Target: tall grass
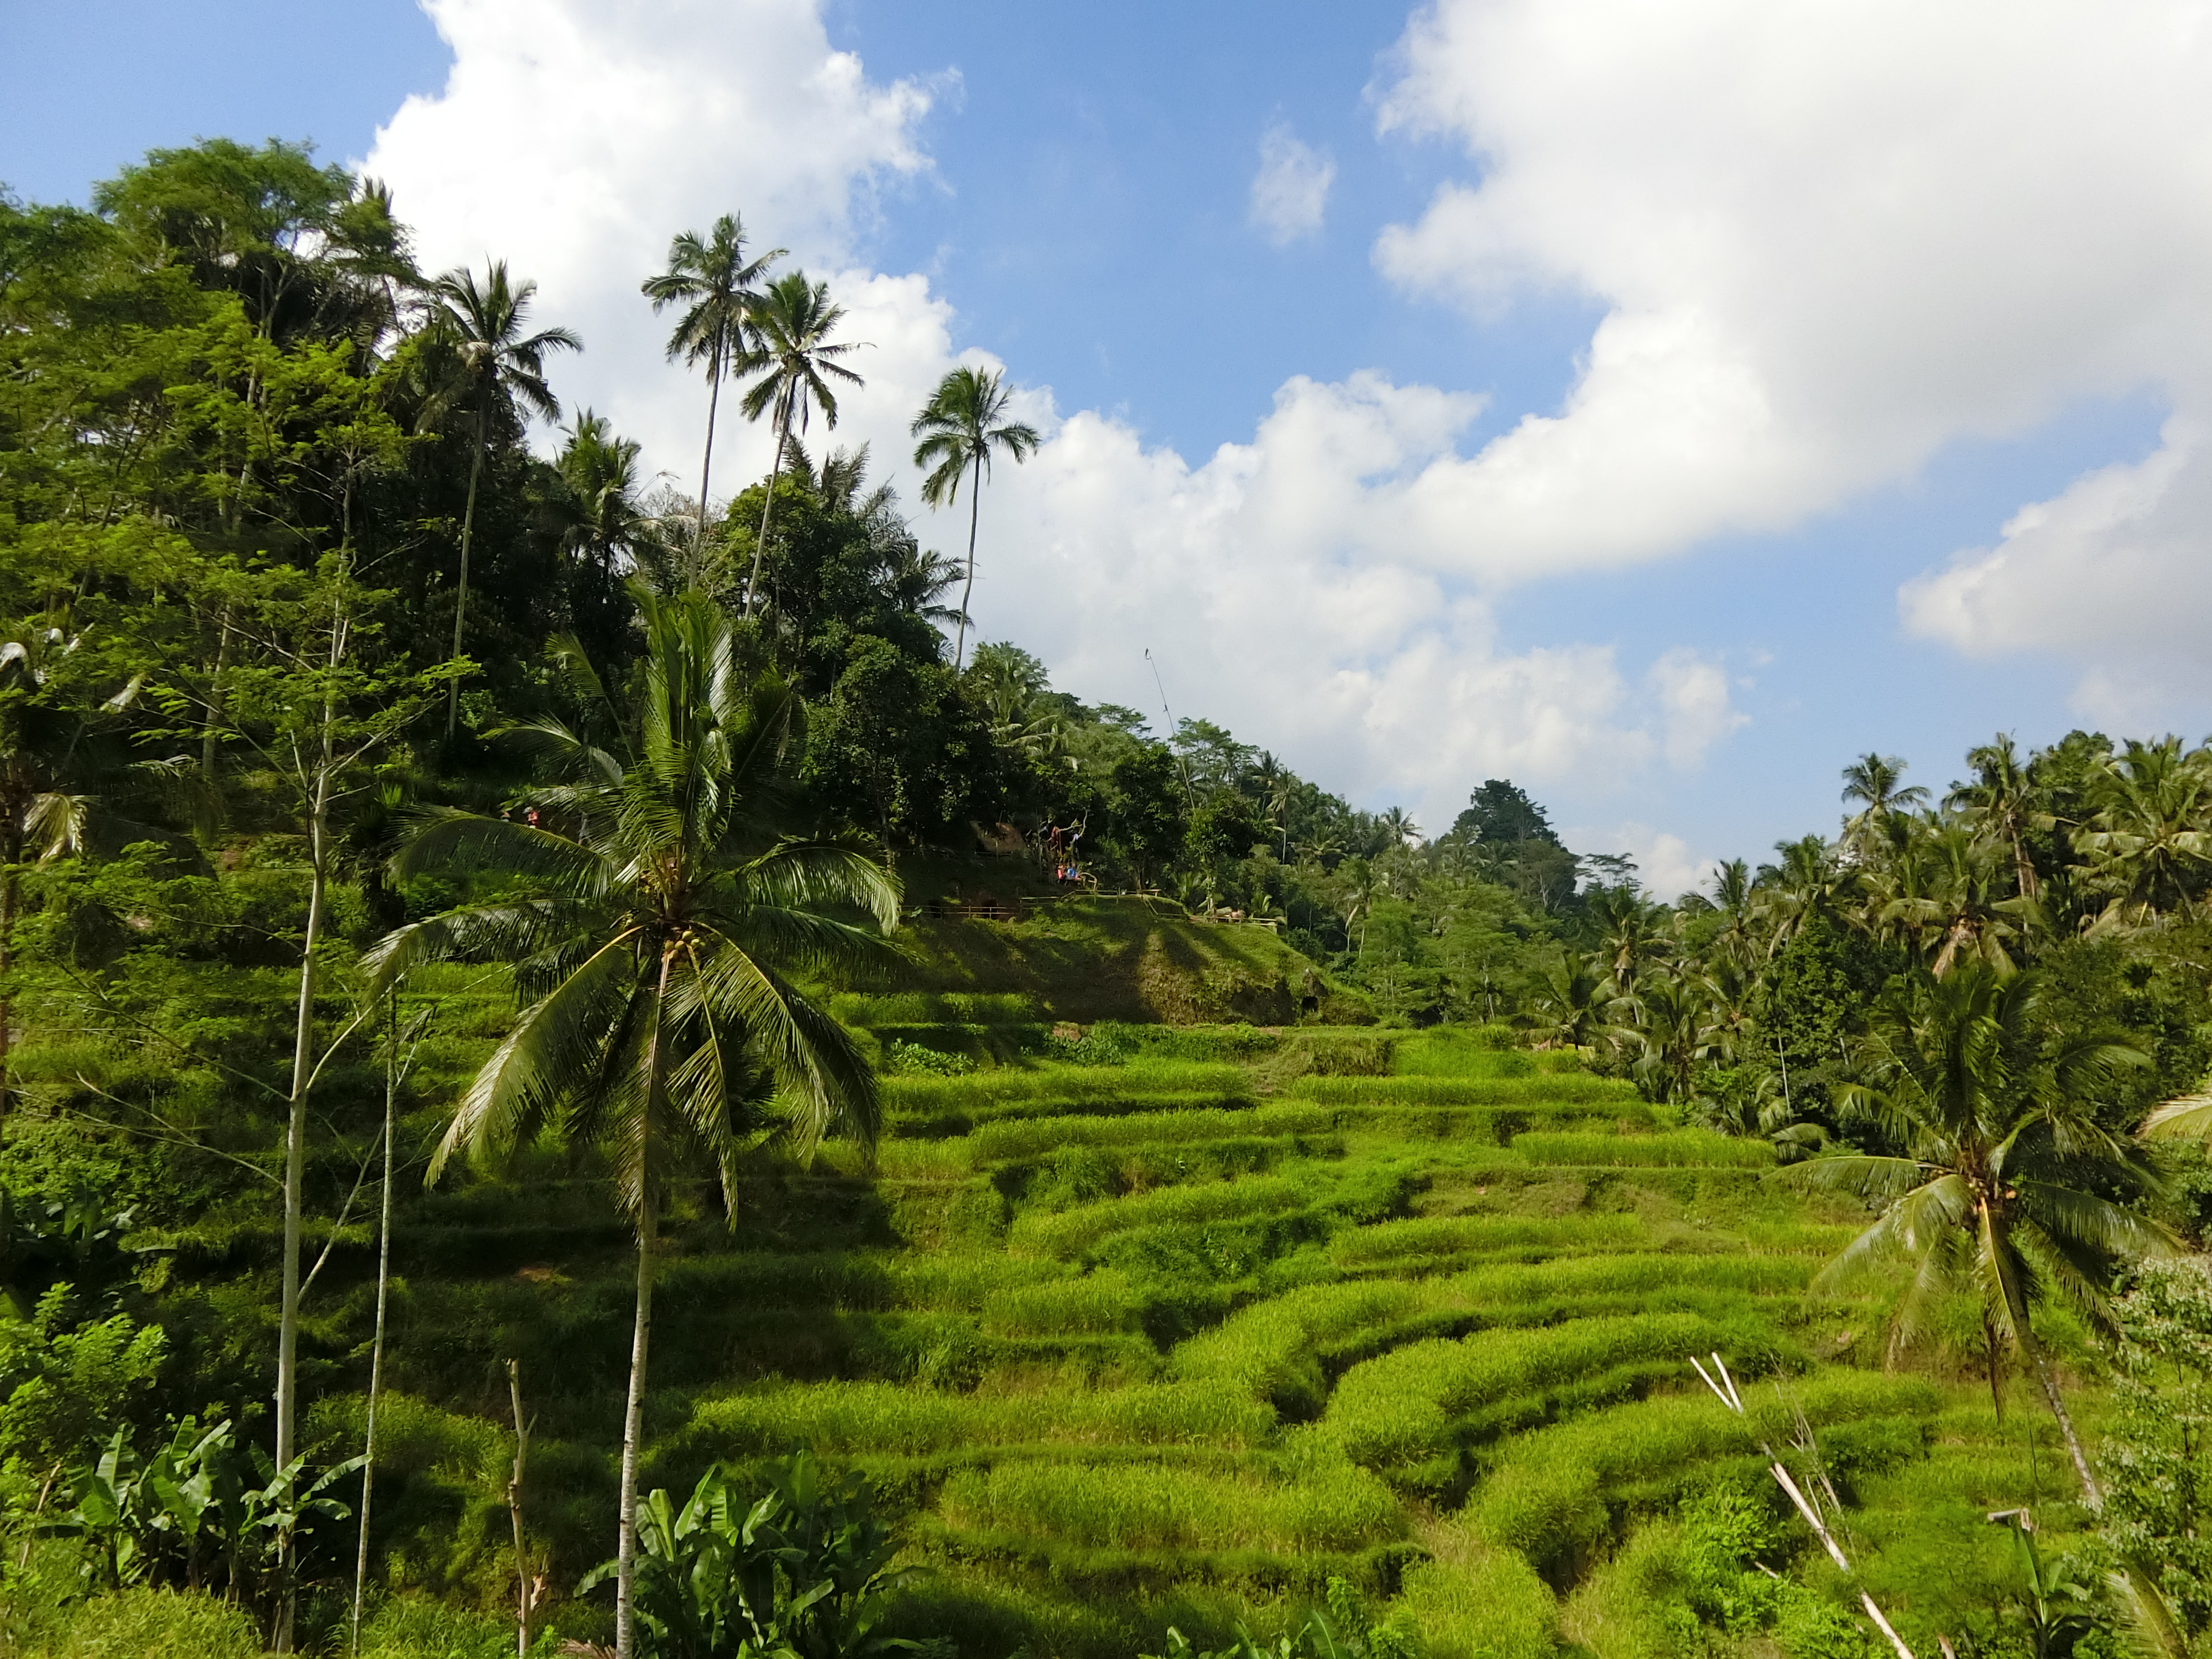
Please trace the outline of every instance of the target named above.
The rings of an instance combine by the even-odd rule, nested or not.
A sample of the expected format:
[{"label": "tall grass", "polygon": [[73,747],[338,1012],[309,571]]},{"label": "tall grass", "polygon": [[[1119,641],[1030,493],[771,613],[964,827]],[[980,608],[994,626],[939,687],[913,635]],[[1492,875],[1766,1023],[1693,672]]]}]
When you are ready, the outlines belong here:
[{"label": "tall grass", "polygon": [[1188,1381],[1085,1392],[947,1393],[874,1380],[808,1384],[773,1384],[699,1401],[676,1443],[690,1458],[769,1456],[803,1444],[824,1455],[885,1455],[921,1458],[964,1449],[985,1450],[1035,1444],[1249,1447],[1265,1443],[1275,1424],[1272,1412],[1218,1382]]},{"label": "tall grass", "polygon": [[1237,1109],[1192,1109],[1103,1117],[1071,1115],[994,1121],[981,1125],[965,1138],[969,1154],[976,1165],[1036,1157],[1073,1146],[1110,1147],[1176,1145],[1235,1136],[1319,1133],[1331,1128],[1334,1114],[1318,1106],[1290,1103]]},{"label": "tall grass", "polygon": [[1327,1251],[1331,1262],[1347,1270],[1373,1269],[1386,1264],[1398,1270],[1418,1269],[1420,1263],[1509,1250],[1616,1253],[1632,1249],[1650,1240],[1649,1226],[1633,1214],[1574,1212],[1556,1218],[1493,1214],[1400,1219],[1340,1233],[1330,1240]]},{"label": "tall grass", "polygon": [[[1778,1398],[1754,1387],[1745,1394],[1751,1420],[1737,1417],[1703,1392],[1660,1397],[1611,1409],[1515,1437],[1506,1443],[1468,1505],[1468,1517],[1486,1542],[1519,1550],[1540,1568],[1601,1535],[1609,1523],[1609,1503],[1639,1495],[1636,1488],[1674,1492],[1703,1477],[1700,1464],[1750,1455],[1758,1439],[1788,1438],[1790,1409]],[[1816,1428],[1867,1419],[1925,1417],[1941,1397],[1929,1383],[1869,1373],[1831,1370],[1803,1382],[1795,1390],[1796,1402]]]},{"label": "tall grass", "polygon": [[1279,1177],[1261,1177],[1202,1186],[1170,1188],[1081,1206],[1056,1214],[1029,1214],[1018,1218],[1009,1237],[1009,1249],[1016,1252],[1073,1259],[1082,1256],[1116,1234],[1162,1225],[1184,1226],[1281,1214],[1302,1209],[1309,1201],[1309,1194],[1300,1185]]},{"label": "tall grass", "polygon": [[1079,1278],[1047,1280],[1011,1286],[993,1291],[983,1302],[981,1323],[986,1331],[997,1335],[1046,1336],[1133,1330],[1139,1328],[1145,1304],[1124,1273],[1103,1269]]},{"label": "tall grass", "polygon": [[1388,1487],[1372,1475],[1348,1464],[1317,1463],[1285,1481],[1257,1474],[1221,1474],[1167,1466],[1064,1463],[1027,1461],[957,1474],[945,1484],[938,1510],[945,1522],[956,1529],[1091,1548],[1129,1551],[1253,1551],[1296,1557],[1311,1552],[1346,1552],[1406,1534],[1408,1521]]},{"label": "tall grass", "polygon": [[1711,1166],[1729,1168],[1766,1168],[1775,1164],[1773,1147],[1765,1140],[1731,1137],[1706,1130],[1680,1130],[1659,1134],[1616,1135],[1533,1130],[1515,1137],[1510,1149],[1533,1164],[1665,1167],[1668,1166]]},{"label": "tall grass", "polygon": [[1723,1348],[1739,1357],[1774,1348],[1772,1332],[1756,1317],[1719,1321],[1695,1313],[1662,1313],[1581,1319],[1534,1329],[1499,1328],[1480,1332],[1457,1341],[1425,1340],[1352,1366],[1340,1378],[1322,1422],[1331,1438],[1355,1462],[1376,1468],[1431,1459],[1454,1451],[1464,1420],[1515,1395],[1591,1379],[1629,1367],[1668,1361],[1677,1373],[1686,1357]]},{"label": "tall grass", "polygon": [[1547,1659],[1559,1647],[1558,1607],[1550,1589],[1518,1553],[1483,1546],[1459,1522],[1446,1520],[1425,1528],[1421,1538],[1431,1558],[1407,1569],[1393,1614],[1398,1622],[1410,1626],[1430,1659]]},{"label": "tall grass", "polygon": [[1304,1077],[1294,1081],[1290,1091],[1299,1097],[1340,1103],[1398,1103],[1414,1104],[1510,1105],[1614,1101],[1632,1110],[1644,1106],[1630,1084],[1579,1073],[1515,1077],[1477,1078],[1423,1076],[1359,1077]]}]

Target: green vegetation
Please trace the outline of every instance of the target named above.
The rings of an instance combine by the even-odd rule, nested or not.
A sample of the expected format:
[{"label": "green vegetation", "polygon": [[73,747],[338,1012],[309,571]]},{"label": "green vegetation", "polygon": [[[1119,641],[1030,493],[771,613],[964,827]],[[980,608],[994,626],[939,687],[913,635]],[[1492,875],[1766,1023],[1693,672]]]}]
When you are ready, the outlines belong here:
[{"label": "green vegetation", "polygon": [[[1915,1652],[1973,1659],[2179,1658],[2212,1640],[2211,1310],[2202,1268],[2212,1036],[2212,753],[2076,732],[2029,755],[1996,741],[1936,808],[1877,755],[1846,771],[1849,820],[1666,904],[1621,860],[1577,855],[1520,788],[1487,779],[1443,834],[1351,806],[1203,720],[1156,737],[1133,710],[1080,703],[1014,647],[967,640],[982,486],[1033,446],[994,375],[960,370],[916,417],[933,505],[968,490],[965,559],[930,552],[860,452],[807,453],[860,370],[833,295],[725,220],[677,240],[645,290],[708,383],[699,498],[640,493],[637,445],[576,410],[551,461],[524,441],[575,340],[534,315],[522,273],[418,271],[381,192],[290,146],[214,143],[149,156],[78,211],[0,201],[0,1656],[331,1651],[413,1659],[610,1644],[623,1658],[728,1653],[1274,1659],[1863,1659],[1871,1597]],[[770,476],[709,497],[724,389],[776,434]]]}]

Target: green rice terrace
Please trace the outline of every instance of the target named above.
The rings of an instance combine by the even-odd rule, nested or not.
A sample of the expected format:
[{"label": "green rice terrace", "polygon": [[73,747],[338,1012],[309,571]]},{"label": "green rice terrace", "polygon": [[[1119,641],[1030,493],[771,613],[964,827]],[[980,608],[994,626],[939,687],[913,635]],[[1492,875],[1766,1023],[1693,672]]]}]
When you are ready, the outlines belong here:
[{"label": "green rice terrace", "polygon": [[[848,1146],[746,1173],[732,1230],[706,1186],[679,1187],[662,1246],[642,1485],[683,1495],[714,1464],[757,1486],[794,1448],[866,1478],[911,1566],[886,1629],[951,1641],[971,1657],[1160,1654],[1170,1626],[1201,1649],[1291,1630],[1340,1578],[1382,1626],[1431,1659],[1680,1656],[1779,1632],[1792,1654],[1875,1653],[1877,1638],[1766,1471],[1778,1447],[1847,1547],[1858,1577],[1917,1653],[1990,1638],[2021,1583],[2014,1534],[1986,1515],[2027,1507],[2050,1553],[2081,1517],[2050,1420],[2024,1399],[1999,1422],[1975,1358],[1979,1310],[1959,1309],[1954,1358],[1886,1372],[1881,1306],[1807,1294],[1812,1276],[1869,1218],[1858,1200],[1811,1200],[1777,1184],[1771,1144],[1682,1126],[1567,1051],[1529,1052],[1504,1028],[1074,1026],[1020,993],[843,994],[835,1006],[890,1057],[884,1133],[872,1164]],[[535,1422],[523,1507],[556,1629],[602,1630],[605,1608],[566,1599],[606,1550],[635,1273],[632,1228],[592,1164],[538,1151],[507,1174],[403,1189],[374,1534],[392,1590],[484,1608],[489,1630],[514,1595],[509,1358]],[[313,1443],[358,1445],[373,1268],[368,1229],[351,1223],[307,1340]],[[508,1015],[478,973],[444,968],[416,988],[440,1019],[413,1072],[402,1142],[428,1146]],[[266,1272],[267,1229],[258,1222],[167,1240],[212,1320]],[[1724,1358],[1748,1410],[1738,1418],[1699,1382],[1692,1360]],[[2054,1316],[2045,1339],[2070,1359],[2079,1335]]]}]

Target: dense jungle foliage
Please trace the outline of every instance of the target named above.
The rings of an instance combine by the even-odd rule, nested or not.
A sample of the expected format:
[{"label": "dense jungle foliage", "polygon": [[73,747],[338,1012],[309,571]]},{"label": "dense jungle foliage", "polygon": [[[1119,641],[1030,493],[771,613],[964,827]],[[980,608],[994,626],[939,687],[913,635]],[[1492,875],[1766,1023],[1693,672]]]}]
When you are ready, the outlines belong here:
[{"label": "dense jungle foliage", "polygon": [[[1486,779],[1449,828],[1358,810],[1215,725],[1079,702],[1014,645],[971,641],[965,590],[978,558],[1021,556],[978,529],[990,472],[1036,447],[995,375],[957,370],[915,416],[916,460],[965,550],[932,551],[866,454],[821,441],[857,376],[833,295],[725,221],[678,238],[640,293],[704,382],[699,494],[646,483],[636,445],[558,395],[569,335],[506,268],[423,273],[386,194],[295,146],[209,142],[127,168],[85,210],[0,202],[0,1653],[732,1655],[1422,1659],[1905,1654],[2039,1659],[2212,1651],[2212,1287],[2203,1266],[2212,1048],[2212,749],[2084,733],[1977,748],[1940,800],[1877,753],[1844,769],[1843,821],[1668,901],[1624,859],[1570,850],[1522,788]],[[716,496],[713,434],[735,414],[775,432],[773,476]]]}]

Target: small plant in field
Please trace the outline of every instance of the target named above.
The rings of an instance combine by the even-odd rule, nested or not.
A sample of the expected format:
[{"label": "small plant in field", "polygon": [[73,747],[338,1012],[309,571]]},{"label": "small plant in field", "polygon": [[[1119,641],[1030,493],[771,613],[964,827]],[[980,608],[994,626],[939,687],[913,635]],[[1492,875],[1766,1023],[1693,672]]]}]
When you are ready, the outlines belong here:
[{"label": "small plant in field", "polygon": [[915,1074],[954,1077],[968,1075],[975,1070],[975,1061],[969,1056],[939,1051],[894,1037],[886,1048],[884,1070],[893,1074]]},{"label": "small plant in field", "polygon": [[1404,1633],[1388,1625],[1376,1622],[1358,1592],[1342,1577],[1330,1577],[1326,1589],[1327,1611],[1316,1610],[1298,1629],[1265,1644],[1240,1626],[1237,1640],[1224,1649],[1200,1652],[1176,1626],[1168,1628],[1164,1656],[1145,1656],[1143,1659],[1413,1659],[1417,1650]]},{"label": "small plant in field", "polygon": [[[876,1633],[886,1596],[911,1575],[890,1565],[899,1547],[873,1514],[870,1491],[859,1476],[832,1474],[803,1450],[774,1467],[767,1492],[752,1498],[722,1465],[709,1469],[679,1510],[665,1489],[655,1489],[641,1506],[636,1610],[647,1650],[657,1659],[734,1659],[775,1654],[785,1659],[859,1659],[902,1650],[936,1655],[933,1645]],[[589,1574],[580,1588],[586,1591],[616,1572],[611,1561]]]}]

